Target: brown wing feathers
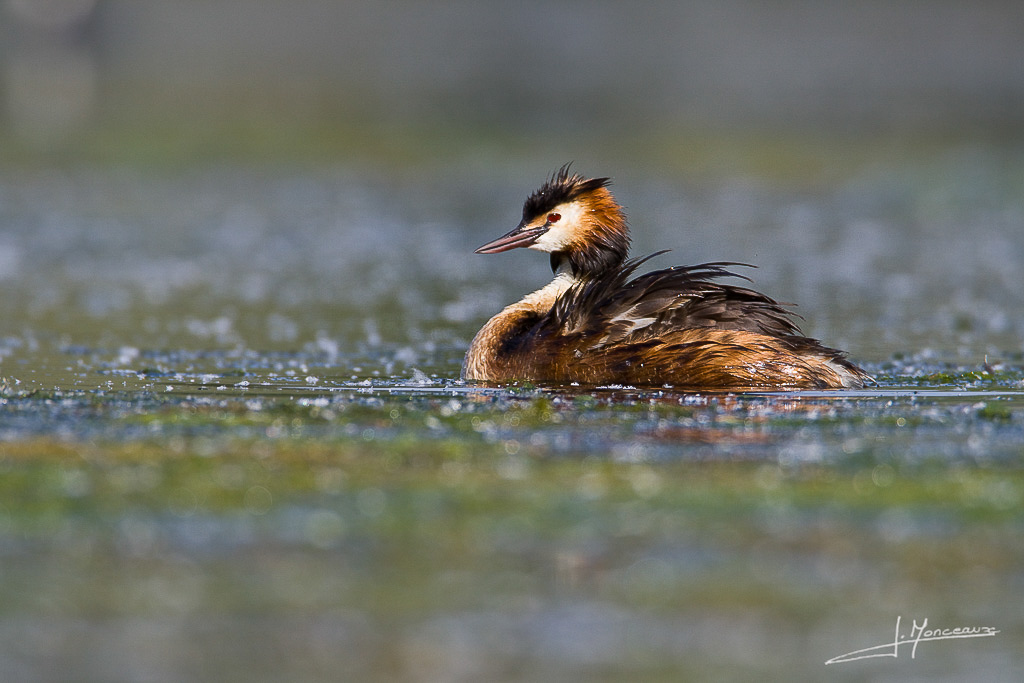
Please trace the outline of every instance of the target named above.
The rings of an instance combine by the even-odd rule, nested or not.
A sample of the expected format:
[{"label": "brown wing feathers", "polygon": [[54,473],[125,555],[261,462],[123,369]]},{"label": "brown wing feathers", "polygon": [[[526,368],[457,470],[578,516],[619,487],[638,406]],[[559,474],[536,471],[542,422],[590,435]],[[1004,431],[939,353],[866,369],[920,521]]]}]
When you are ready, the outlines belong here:
[{"label": "brown wing feathers", "polygon": [[636,342],[662,335],[669,331],[697,327],[711,327],[724,330],[746,331],[779,336],[800,335],[799,329],[783,305],[751,289],[712,282],[717,277],[742,277],[726,268],[746,264],[727,262],[709,263],[686,267],[675,267],[648,273],[627,282],[632,272],[657,253],[644,258],[632,260],[596,278],[586,280],[562,297],[539,325],[565,334],[592,337],[598,345],[622,341],[633,334]]}]

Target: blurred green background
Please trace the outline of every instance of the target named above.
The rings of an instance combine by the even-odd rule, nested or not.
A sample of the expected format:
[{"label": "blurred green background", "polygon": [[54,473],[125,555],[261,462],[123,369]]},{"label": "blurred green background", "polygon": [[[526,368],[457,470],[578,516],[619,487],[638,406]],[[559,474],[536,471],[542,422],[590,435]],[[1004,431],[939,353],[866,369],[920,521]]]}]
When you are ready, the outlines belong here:
[{"label": "blurred green background", "polygon": [[114,0],[7,0],[1,12],[5,155],[70,154],[93,160],[168,159],[193,162],[227,154],[274,160],[308,156],[344,159],[354,155],[387,159],[462,153],[485,142],[500,147],[500,155],[534,153],[554,145],[558,152],[583,138],[592,146],[659,158],[664,164],[704,153],[702,135],[822,135],[849,139],[1018,136],[1024,109],[1024,76],[1019,31],[1024,15],[1019,3],[987,0],[968,4],[952,1],[827,3],[788,1],[767,4],[742,0],[715,2],[528,2],[515,4],[445,0],[357,2],[211,0],[199,3],[121,2]]}]

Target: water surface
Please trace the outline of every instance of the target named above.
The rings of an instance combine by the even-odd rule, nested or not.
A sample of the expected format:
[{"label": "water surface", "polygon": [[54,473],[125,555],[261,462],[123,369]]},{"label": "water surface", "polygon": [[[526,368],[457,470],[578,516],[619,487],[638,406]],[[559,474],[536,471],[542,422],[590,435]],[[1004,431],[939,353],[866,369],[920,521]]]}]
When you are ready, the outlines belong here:
[{"label": "water surface", "polygon": [[[756,263],[755,285],[780,300],[797,302],[805,331],[844,349],[879,378],[865,391],[709,395],[648,388],[481,387],[457,380],[467,341],[489,314],[550,278],[545,258],[526,250],[486,258],[471,251],[516,224],[521,200],[553,169],[476,163],[389,171],[354,167],[6,170],[0,176],[0,571],[0,675],[10,680],[48,680],[76,670],[81,680],[283,679],[482,680],[702,680],[763,674],[780,679],[946,677],[1006,681],[1024,662],[1022,610],[1024,505],[1024,279],[1024,163],[1004,150],[960,146],[912,163],[863,169],[830,186],[739,176],[698,181],[660,169],[579,167],[585,173],[612,174],[635,228],[635,254],[671,248],[658,264],[727,260]],[[892,638],[896,617],[944,626],[992,626],[996,637],[921,644],[916,656],[824,666],[827,659]]]}]

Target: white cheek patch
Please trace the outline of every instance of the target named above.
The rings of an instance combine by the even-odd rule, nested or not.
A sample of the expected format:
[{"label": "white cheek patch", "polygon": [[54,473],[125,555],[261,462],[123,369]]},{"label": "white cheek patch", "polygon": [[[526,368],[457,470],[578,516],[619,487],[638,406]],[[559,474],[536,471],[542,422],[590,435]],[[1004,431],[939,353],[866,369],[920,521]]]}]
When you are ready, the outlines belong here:
[{"label": "white cheek patch", "polygon": [[571,243],[569,231],[561,227],[554,227],[554,226],[536,240],[529,248],[546,252],[556,252],[565,250]]},{"label": "white cheek patch", "polygon": [[550,213],[559,213],[561,217],[557,222],[552,224],[548,231],[539,237],[529,248],[547,252],[556,252],[565,250],[574,243],[578,242],[585,231],[584,224],[585,211],[577,201],[558,205]]}]

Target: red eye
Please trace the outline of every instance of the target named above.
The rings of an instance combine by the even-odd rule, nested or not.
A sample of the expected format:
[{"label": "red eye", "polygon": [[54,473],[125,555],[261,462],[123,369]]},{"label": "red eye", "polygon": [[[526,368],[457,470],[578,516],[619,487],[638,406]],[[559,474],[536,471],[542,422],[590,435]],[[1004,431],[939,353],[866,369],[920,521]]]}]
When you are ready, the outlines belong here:
[{"label": "red eye", "polygon": [[551,224],[555,223],[560,220],[561,216],[559,213],[550,213],[547,217],[547,223]]}]

